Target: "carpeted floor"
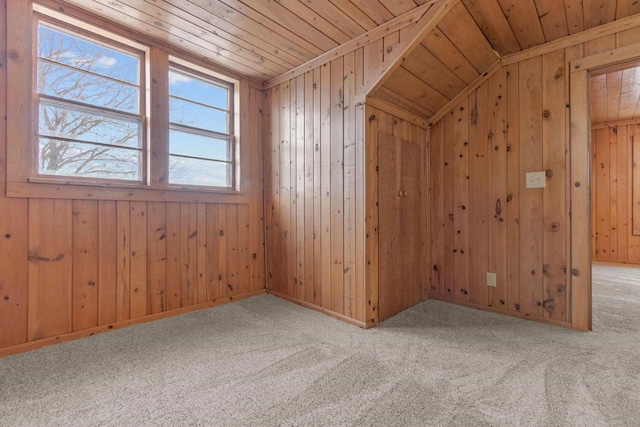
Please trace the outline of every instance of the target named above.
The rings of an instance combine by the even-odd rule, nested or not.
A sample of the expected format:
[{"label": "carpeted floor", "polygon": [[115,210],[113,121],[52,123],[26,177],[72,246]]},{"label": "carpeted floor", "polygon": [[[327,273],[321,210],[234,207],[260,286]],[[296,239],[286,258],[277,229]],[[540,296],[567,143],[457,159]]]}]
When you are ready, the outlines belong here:
[{"label": "carpeted floor", "polygon": [[0,426],[186,425],[340,425],[413,426],[435,425],[496,426],[519,425],[552,426],[640,426],[640,269],[594,267],[594,332],[581,333],[429,300],[393,318],[376,329],[365,331],[268,295],[228,305],[132,327],[15,356],[0,359]]}]

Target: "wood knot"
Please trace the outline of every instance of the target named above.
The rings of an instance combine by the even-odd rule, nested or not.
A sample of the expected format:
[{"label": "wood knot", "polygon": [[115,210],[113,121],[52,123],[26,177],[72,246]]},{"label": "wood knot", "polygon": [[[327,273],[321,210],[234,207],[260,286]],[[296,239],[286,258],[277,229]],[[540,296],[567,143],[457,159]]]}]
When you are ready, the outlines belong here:
[{"label": "wood knot", "polygon": [[4,298],[5,301],[7,301],[11,298],[7,295],[5,295]]},{"label": "wood knot", "polygon": [[433,270],[437,272],[439,269],[440,268],[436,265],[434,265],[433,268]]},{"label": "wood knot", "polygon": [[224,232],[225,231],[221,230],[220,229],[219,234],[222,238],[224,236]]},{"label": "wood knot", "polygon": [[11,234],[6,233],[4,237],[7,239],[11,238]]},{"label": "wood knot", "polygon": [[96,283],[93,281],[89,281],[88,284],[90,286],[95,286]]},{"label": "wood knot", "polygon": [[257,255],[258,254],[254,253],[253,252],[252,257],[254,260],[257,259]]},{"label": "wood knot", "polygon": [[14,61],[17,61],[20,57],[20,55],[18,51],[14,49],[8,51],[8,58]]},{"label": "wood knot", "polygon": [[579,275],[579,271],[577,269],[573,269],[572,268],[571,273],[573,276],[577,276]]},{"label": "wood knot", "polygon": [[376,119],[376,116],[375,115],[371,115],[369,118],[369,122],[371,123],[372,122]]},{"label": "wood knot", "polygon": [[551,114],[549,110],[544,110],[543,113],[543,117],[545,118],[549,118]]}]

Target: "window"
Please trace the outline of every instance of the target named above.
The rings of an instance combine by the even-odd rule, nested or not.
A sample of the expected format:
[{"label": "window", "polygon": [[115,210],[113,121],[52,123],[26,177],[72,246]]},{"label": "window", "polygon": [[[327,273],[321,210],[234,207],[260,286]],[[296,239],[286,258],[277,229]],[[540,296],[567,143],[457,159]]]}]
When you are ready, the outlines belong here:
[{"label": "window", "polygon": [[238,191],[237,90],[239,80],[222,75],[214,67],[193,58],[189,61],[177,56],[171,48],[156,47],[151,40],[145,44],[34,3],[36,18],[33,81],[32,136],[28,142],[30,149],[14,149],[10,157],[21,159],[8,168],[11,182],[37,184],[62,184],[131,189],[158,190],[164,192],[153,197],[170,197],[164,195],[178,190],[231,192]]},{"label": "window", "polygon": [[95,179],[124,180],[142,182],[144,178],[143,121],[143,83],[140,78],[143,54],[124,49],[41,22],[38,26],[37,38],[38,42],[37,54],[38,136],[37,172],[39,176],[59,176]]},{"label": "window", "polygon": [[232,85],[198,73],[173,63],[169,71],[170,138],[169,184],[201,185],[220,187],[231,187],[233,183],[233,130]]}]

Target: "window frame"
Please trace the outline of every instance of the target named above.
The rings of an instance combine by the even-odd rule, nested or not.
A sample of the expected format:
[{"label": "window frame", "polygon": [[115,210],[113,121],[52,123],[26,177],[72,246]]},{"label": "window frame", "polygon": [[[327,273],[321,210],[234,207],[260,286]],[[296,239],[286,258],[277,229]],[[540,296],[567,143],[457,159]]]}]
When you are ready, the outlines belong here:
[{"label": "window frame", "polygon": [[[226,191],[224,190],[238,189],[238,176],[239,152],[237,132],[238,126],[236,122],[239,114],[236,108],[236,95],[239,82],[228,78],[221,78],[219,74],[199,66],[187,60],[169,54],[169,62],[167,75],[172,68],[184,73],[225,87],[229,90],[228,103],[229,113],[227,127],[229,132],[225,134],[213,131],[208,131],[186,125],[174,124],[169,120],[168,132],[175,128],[171,126],[176,126],[177,130],[183,129],[195,133],[202,131],[202,135],[215,136],[219,135],[223,138],[229,138],[230,161],[225,163],[230,163],[230,184],[228,187],[212,186],[205,186],[193,184],[168,184],[170,188],[185,188],[200,189],[205,188]],[[167,149],[169,159],[171,155],[169,146]],[[168,95],[167,102],[169,102],[170,95]]]},{"label": "window frame", "polygon": [[[149,151],[151,144],[148,131],[149,113],[148,108],[149,102],[147,94],[148,90],[149,49],[132,41],[127,45],[120,36],[107,30],[94,28],[89,25],[84,28],[35,11],[33,25],[33,62],[32,66],[33,98],[32,114],[35,139],[31,145],[31,168],[28,178],[28,182],[59,183],[82,185],[103,185],[115,187],[145,186],[149,185]],[[80,101],[67,100],[48,95],[42,95],[38,93],[38,70],[39,54],[38,31],[41,23],[68,34],[118,50],[137,56],[139,60],[138,76],[139,82],[139,97],[138,104],[139,110],[137,114],[120,112],[104,107],[88,107],[87,111],[103,112],[109,115],[119,115],[130,118],[135,116],[140,123],[139,146],[141,163],[139,167],[140,179],[98,178],[98,177],[41,174],[39,170],[39,145],[40,141],[39,130],[40,107],[42,98],[67,105],[73,108],[83,109],[84,107]]]},{"label": "window frame", "polygon": [[[102,18],[71,6],[58,9],[47,4],[31,0],[27,2],[10,2],[6,9],[13,18],[7,27],[7,46],[9,50],[7,65],[7,78],[14,83],[7,88],[7,98],[15,100],[7,110],[7,123],[25,123],[25,126],[9,126],[7,131],[6,176],[4,191],[5,197],[18,198],[88,199],[99,200],[229,203],[250,203],[249,177],[242,163],[248,147],[241,145],[241,134],[248,132],[246,118],[241,120],[240,108],[249,106],[249,86],[260,87],[260,84],[212,62],[206,57],[180,51],[174,46],[145,34],[113,24]],[[139,66],[144,70],[146,86],[140,100],[145,102],[145,120],[142,125],[145,162],[140,169],[146,182],[60,176],[37,176],[38,160],[38,114],[33,114],[39,107],[37,88],[37,33],[39,20],[70,32],[120,48],[124,46],[145,52],[144,63]],[[192,186],[167,184],[169,143],[168,72],[169,56],[175,62],[233,85],[233,187]]]}]

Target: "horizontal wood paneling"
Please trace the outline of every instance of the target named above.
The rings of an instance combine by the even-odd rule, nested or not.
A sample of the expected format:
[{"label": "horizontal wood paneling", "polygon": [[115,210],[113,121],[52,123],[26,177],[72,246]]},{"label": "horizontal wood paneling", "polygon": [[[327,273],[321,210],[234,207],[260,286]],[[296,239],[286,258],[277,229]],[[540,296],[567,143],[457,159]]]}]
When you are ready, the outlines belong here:
[{"label": "horizontal wood paneling", "polygon": [[[124,196],[132,190],[115,191],[109,196],[86,199],[79,193],[65,194],[65,185],[56,185],[53,192],[44,184],[40,197],[6,197],[5,160],[8,126],[3,126],[0,135],[0,189],[0,351],[6,353],[119,327],[129,324],[209,306],[258,293],[264,289],[264,247],[262,129],[262,91],[250,87],[244,79],[240,86],[241,167],[243,180],[243,195],[210,195],[189,197],[189,192],[176,197],[137,190],[134,200]],[[4,53],[0,55],[0,117],[6,117],[5,93],[8,85]],[[6,52],[5,31],[0,31],[0,52]],[[6,28],[4,14],[0,26]]]}]

